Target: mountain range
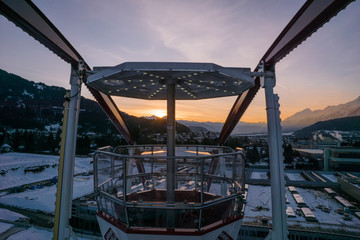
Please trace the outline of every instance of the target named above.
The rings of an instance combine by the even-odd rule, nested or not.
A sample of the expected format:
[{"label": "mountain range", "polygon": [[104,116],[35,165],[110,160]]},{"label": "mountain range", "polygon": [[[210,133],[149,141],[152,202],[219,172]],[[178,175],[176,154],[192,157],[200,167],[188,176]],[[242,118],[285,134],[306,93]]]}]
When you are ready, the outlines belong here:
[{"label": "mountain range", "polygon": [[[360,96],[354,100],[347,103],[336,105],[338,106],[329,106],[321,110],[311,110],[308,108],[301,111],[287,118],[281,122],[282,127],[283,131],[288,132],[296,131],[314,124],[321,121],[333,120],[334,119],[351,117],[356,116],[360,116]],[[193,131],[198,132],[204,132],[208,131],[215,132],[220,132],[224,124],[220,122],[202,122],[179,120],[178,122],[182,123]],[[252,123],[244,122],[240,121],[234,130],[232,134],[242,134],[263,133],[267,133],[267,127],[265,122]],[[350,118],[350,120],[337,122],[335,123],[347,123],[354,120]],[[331,126],[322,124],[323,125],[315,125],[318,126]]]},{"label": "mountain range", "polygon": [[282,121],[282,126],[285,131],[291,131],[300,129],[314,124],[320,121],[325,121],[333,119],[349,117],[360,116],[360,96],[352,101],[342,104],[335,106],[329,106],[321,110],[315,110],[313,111],[307,108],[289,117]]},{"label": "mountain range", "polygon": [[[218,122],[200,122],[192,121],[180,120],[176,120],[180,123],[186,126],[195,132],[208,132],[206,131],[215,132],[221,132],[222,126],[223,128],[224,123]],[[265,122],[251,123],[247,122],[239,121],[233,132],[233,134],[245,134],[262,133],[266,133],[267,131],[267,126]]]},{"label": "mountain range", "polygon": [[[62,107],[66,90],[64,88],[53,86],[48,86],[42,83],[36,83],[22,78],[16,75],[8,73],[0,69],[0,128],[16,128],[43,129],[47,125],[60,122],[62,117]],[[335,106],[329,106],[322,110],[317,110],[313,111],[308,108],[293,115],[282,121],[283,130],[288,131],[295,131],[319,122],[333,119],[356,116],[360,116],[360,96],[353,101]],[[79,131],[91,131],[101,133],[108,132],[110,129],[116,131],[99,106],[95,101],[85,98],[81,98],[81,109],[79,121]],[[123,113],[125,119],[128,124],[131,131],[138,135],[160,132],[165,134],[166,130],[165,119],[158,118],[154,120],[144,118],[140,118]],[[177,129],[178,132],[189,132],[190,130],[194,132],[220,132],[223,126],[222,122],[198,122],[194,121],[178,120]],[[251,123],[239,121],[232,134],[242,134],[267,133],[267,127],[265,122]]]},{"label": "mountain range", "polygon": [[[7,72],[0,69],[0,128],[27,129],[36,129],[43,130],[47,126],[60,123],[63,116],[62,111],[66,89],[54,86],[48,86],[43,83],[37,83],[22,78],[16,75]],[[92,132],[105,134],[109,132],[114,133],[118,133],[96,101],[82,97],[80,104],[81,111],[80,111],[78,132]],[[166,133],[166,120],[159,118],[152,120],[137,117],[129,115],[123,112],[124,118],[136,141],[140,136],[144,136],[154,133]],[[177,124],[177,128],[178,132],[190,132],[190,129],[181,124]]]},{"label": "mountain range", "polygon": [[353,117],[338,118],[325,121],[321,121],[309,126],[304,128],[300,130],[295,131],[295,136],[300,137],[311,137],[313,132],[320,130],[326,130],[347,131],[360,131],[360,116],[351,116]]}]

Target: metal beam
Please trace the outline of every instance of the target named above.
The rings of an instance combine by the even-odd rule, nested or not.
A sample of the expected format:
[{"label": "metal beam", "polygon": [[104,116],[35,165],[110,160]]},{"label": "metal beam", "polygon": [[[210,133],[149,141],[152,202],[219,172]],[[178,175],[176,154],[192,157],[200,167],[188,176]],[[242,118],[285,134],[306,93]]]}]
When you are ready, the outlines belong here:
[{"label": "metal beam", "polygon": [[260,88],[260,82],[259,78],[255,78],[255,86],[251,88],[243,93],[239,95],[232,108],[225,122],[221,132],[219,136],[218,143],[219,145],[223,145],[227,140],[233,130],[236,126],[238,122],[241,118],[250,104],[253,99]]},{"label": "metal beam", "polygon": [[272,217],[272,224],[271,239],[282,240],[287,240],[287,233],[286,208],[285,197],[285,180],[283,159],[282,137],[282,133],[280,121],[280,113],[279,109],[278,96],[274,94],[273,89],[275,86],[275,76],[271,77],[262,77],[261,84],[265,90],[265,94],[267,118],[268,136],[269,148],[270,170],[271,193]]},{"label": "metal beam", "polygon": [[[342,0],[318,1],[308,0],[301,8],[280,34],[261,59],[260,62],[264,61],[266,69],[271,69],[278,62],[320,28],[340,11],[346,7],[350,3],[355,0]],[[255,79],[255,86],[250,89],[239,96],[235,102],[229,114],[220,134],[218,142],[222,146],[226,141],[237,124],[247,109],[252,100],[260,88],[259,79]],[[255,70],[256,72],[258,67],[257,66]]]},{"label": "metal beam", "polygon": [[34,5],[30,0],[20,0],[16,1],[8,0],[0,0],[0,13],[14,23],[20,28],[42,44],[65,61],[73,65],[77,65],[80,59],[83,59],[80,55],[70,43],[41,11],[41,10]]},{"label": "metal beam", "polygon": [[134,139],[124,119],[122,114],[117,107],[111,96],[105,94],[93,88],[88,85],[86,85],[89,90],[92,94],[103,110],[112,122],[117,129],[122,135],[129,145],[130,144],[134,144]]},{"label": "metal beam", "polygon": [[[14,23],[20,28],[42,44],[65,61],[74,66],[78,65],[79,61],[83,59],[81,56],[70,43],[62,34],[41,11],[38,7],[29,0],[19,0],[15,1],[11,0],[0,0],[0,13]],[[101,93],[87,85],[88,88],[112,122],[129,144],[133,144],[134,141],[126,124],[120,112],[117,108],[111,97]],[[84,64],[87,70],[91,69],[85,62]]]},{"label": "metal beam", "polygon": [[69,109],[64,111],[66,119],[64,119],[64,125],[66,122],[66,128],[62,130],[67,132],[62,135],[66,138],[62,140],[61,151],[63,158],[63,162],[62,167],[59,167],[59,175],[58,180],[61,181],[60,186],[57,191],[57,195],[56,210],[57,215],[56,220],[57,225],[54,232],[53,239],[56,240],[69,239],[71,231],[69,225],[69,221],[71,217],[71,213],[73,190],[74,172],[75,156],[78,122],[80,106],[81,94],[81,83],[77,73],[77,69],[72,66],[70,80],[71,87],[69,100],[67,98]]},{"label": "metal beam", "polygon": [[[167,203],[171,204],[175,203],[175,186],[176,176],[175,178],[176,172],[175,151],[176,129],[175,111],[176,93],[176,87],[174,79],[169,79],[167,83],[167,158]],[[167,228],[171,229],[175,228],[175,214],[173,210],[168,210],[167,215]]]},{"label": "metal beam", "polygon": [[339,12],[343,9],[350,3],[355,0],[336,0],[320,1],[308,0],[295,15],[270,47],[261,60],[263,60],[267,69],[277,63],[320,28]]}]

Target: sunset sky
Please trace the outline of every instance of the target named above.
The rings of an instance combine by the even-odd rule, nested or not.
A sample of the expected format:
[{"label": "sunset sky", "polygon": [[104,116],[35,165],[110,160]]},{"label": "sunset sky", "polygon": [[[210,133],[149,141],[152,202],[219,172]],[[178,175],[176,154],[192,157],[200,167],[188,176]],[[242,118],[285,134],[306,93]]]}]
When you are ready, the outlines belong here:
[{"label": "sunset sky", "polygon": [[[253,70],[268,48],[305,1],[277,1],[193,0],[171,1],[166,0],[102,1],[98,0],[86,1],[41,1],[33,1],[64,35],[83,57],[90,67],[97,66],[112,66],[129,61],[211,62],[227,67],[249,67]],[[360,96],[360,2],[356,0],[276,65],[277,83],[275,91],[280,96],[281,114],[282,119],[306,108],[314,110],[351,101]],[[33,81],[63,87],[69,89],[70,66],[0,14],[0,68]],[[177,119],[220,122],[224,121],[236,97],[228,97],[214,100],[177,101]],[[119,109],[133,115],[140,116],[166,113],[166,101],[150,101],[121,98],[116,98]],[[262,89],[257,95],[241,120],[249,122],[266,122],[264,93]],[[82,95],[91,99],[90,93],[83,87]]]}]

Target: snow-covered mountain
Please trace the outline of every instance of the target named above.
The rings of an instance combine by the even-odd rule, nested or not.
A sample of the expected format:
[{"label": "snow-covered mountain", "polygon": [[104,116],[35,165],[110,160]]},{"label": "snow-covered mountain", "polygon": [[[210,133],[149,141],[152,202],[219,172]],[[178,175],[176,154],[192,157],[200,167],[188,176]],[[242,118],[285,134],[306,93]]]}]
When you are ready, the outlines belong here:
[{"label": "snow-covered mountain", "polygon": [[[244,122],[240,121],[236,127],[233,132],[233,134],[239,134],[260,133],[264,133],[268,130],[267,129],[266,123],[262,122],[254,123]],[[182,120],[178,120],[176,121],[184,125],[193,130],[197,128],[201,128],[203,132],[204,131],[204,127],[207,131],[216,132],[221,132],[222,126],[223,128],[224,123],[218,122],[202,122],[190,121]]]},{"label": "snow-covered mountain", "polygon": [[329,106],[321,110],[317,110],[313,111],[308,108],[293,115],[289,117],[282,121],[282,125],[284,130],[295,130],[303,128],[311,125],[317,122],[340,118],[356,116],[360,116],[360,96],[354,100],[347,103],[342,104],[335,106]]}]

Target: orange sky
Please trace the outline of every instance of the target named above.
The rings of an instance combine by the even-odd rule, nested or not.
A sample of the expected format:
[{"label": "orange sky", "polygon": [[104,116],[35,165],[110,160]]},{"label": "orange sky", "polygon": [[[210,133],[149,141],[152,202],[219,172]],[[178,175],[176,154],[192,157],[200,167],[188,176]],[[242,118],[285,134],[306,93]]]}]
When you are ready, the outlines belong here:
[{"label": "orange sky", "polygon": [[[89,1],[85,5],[80,1],[45,1],[35,0],[35,3],[63,34],[83,57],[90,67],[99,66],[114,66],[127,61],[180,62],[210,62],[226,67],[247,67],[254,69],[263,55],[305,1],[219,1],[215,0],[197,1],[139,1],[109,0],[107,5],[100,1]],[[277,64],[276,69],[277,84],[274,91],[280,95],[280,110],[282,119],[306,108],[314,110],[351,101],[358,97],[360,92],[359,76],[360,68],[360,27],[360,1],[354,1]],[[70,66],[0,14],[0,32],[5,34],[0,34],[0,68],[35,82],[42,82],[48,85],[60,86],[69,89]],[[224,122],[236,98],[235,96],[210,100],[177,101],[177,119],[200,121]],[[150,116],[166,109],[166,102],[160,102],[119,98],[116,101],[120,110],[136,116]],[[241,120],[249,122],[266,122],[264,90],[260,90]],[[82,93],[83,97],[92,98],[90,93],[84,87]]]}]

